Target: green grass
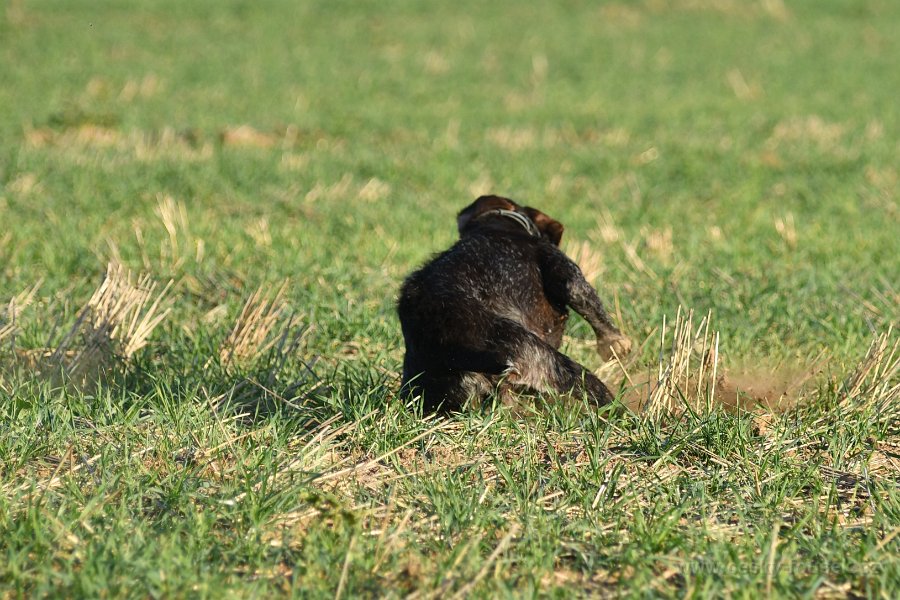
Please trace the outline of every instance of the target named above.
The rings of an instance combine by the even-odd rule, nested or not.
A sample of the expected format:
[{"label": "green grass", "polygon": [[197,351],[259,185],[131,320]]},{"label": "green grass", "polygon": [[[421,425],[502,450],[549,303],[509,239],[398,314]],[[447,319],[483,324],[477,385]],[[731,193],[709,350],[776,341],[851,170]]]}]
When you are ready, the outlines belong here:
[{"label": "green grass", "polygon": [[[52,1],[9,1],[0,7],[0,357],[0,597],[43,595],[76,597],[433,596],[897,596],[900,591],[900,422],[897,372],[869,372],[854,390],[851,377],[875,337],[900,320],[900,223],[897,155],[900,148],[900,6],[895,2],[666,1],[541,3]],[[479,193],[497,192],[539,207],[567,225],[564,241],[586,243],[597,262],[595,284],[640,347],[631,369],[656,369],[660,325],[682,306],[712,316],[720,336],[721,368],[819,367],[800,403],[783,412],[688,410],[663,417],[547,406],[523,417],[500,408],[426,420],[396,397],[403,344],[393,306],[402,277],[455,239],[454,214]],[[95,339],[78,317],[111,261],[173,284],[162,305],[171,311],[128,361],[105,347],[101,366],[78,379],[61,373],[69,362],[42,357],[76,327],[65,347],[76,353]],[[274,290],[289,278],[266,349],[250,344],[245,356],[229,361],[222,350],[245,301],[258,288]],[[567,352],[596,370],[588,326],[576,318],[566,342]]]}]

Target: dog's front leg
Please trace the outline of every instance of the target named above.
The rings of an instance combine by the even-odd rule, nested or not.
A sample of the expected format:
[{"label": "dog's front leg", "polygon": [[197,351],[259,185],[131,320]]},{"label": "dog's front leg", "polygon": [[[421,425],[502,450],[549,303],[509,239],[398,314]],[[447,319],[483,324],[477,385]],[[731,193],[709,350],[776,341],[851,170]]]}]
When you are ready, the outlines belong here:
[{"label": "dog's front leg", "polygon": [[609,360],[614,354],[621,357],[630,352],[632,343],[612,322],[597,293],[585,278],[579,267],[560,250],[554,247],[546,249],[541,261],[541,268],[545,291],[548,297],[571,308],[585,319],[593,329],[597,338],[598,352],[604,360]]}]

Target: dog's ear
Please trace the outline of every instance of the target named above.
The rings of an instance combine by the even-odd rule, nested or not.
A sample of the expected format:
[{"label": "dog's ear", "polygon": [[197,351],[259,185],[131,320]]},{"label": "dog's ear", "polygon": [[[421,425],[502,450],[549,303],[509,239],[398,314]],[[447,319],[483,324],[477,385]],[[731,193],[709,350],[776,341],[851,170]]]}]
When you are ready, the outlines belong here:
[{"label": "dog's ear", "polygon": [[509,199],[494,195],[480,196],[470,205],[458,213],[457,219],[458,231],[461,233],[466,226],[471,220],[488,211],[497,209],[514,210],[519,207],[516,203]]},{"label": "dog's ear", "polygon": [[530,219],[534,222],[541,234],[547,237],[557,248],[560,244],[564,228],[563,224],[544,213],[539,210],[529,207],[524,207],[524,210]]}]

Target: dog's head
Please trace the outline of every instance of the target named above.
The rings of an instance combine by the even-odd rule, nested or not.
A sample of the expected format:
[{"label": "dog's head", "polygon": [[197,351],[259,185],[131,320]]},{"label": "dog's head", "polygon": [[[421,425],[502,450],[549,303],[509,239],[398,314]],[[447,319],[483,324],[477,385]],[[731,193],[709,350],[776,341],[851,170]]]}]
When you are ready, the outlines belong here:
[{"label": "dog's head", "polygon": [[[539,234],[558,247],[564,230],[564,225],[538,210],[530,207],[524,207],[509,199],[498,196],[490,195],[480,197],[458,214],[457,219],[458,229],[461,236],[475,222],[482,217],[486,218],[496,216],[496,218],[506,218],[502,211],[515,213],[524,217],[532,223]],[[522,225],[528,230],[527,224]]]}]

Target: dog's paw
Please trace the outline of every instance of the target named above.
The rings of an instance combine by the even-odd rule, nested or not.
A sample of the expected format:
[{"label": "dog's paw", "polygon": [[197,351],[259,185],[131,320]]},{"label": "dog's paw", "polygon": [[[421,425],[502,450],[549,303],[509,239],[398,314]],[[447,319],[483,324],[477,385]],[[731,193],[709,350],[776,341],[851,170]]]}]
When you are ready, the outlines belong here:
[{"label": "dog's paw", "polygon": [[605,361],[611,360],[614,355],[621,358],[630,353],[632,346],[631,340],[623,334],[614,334],[597,340],[598,352]]}]

